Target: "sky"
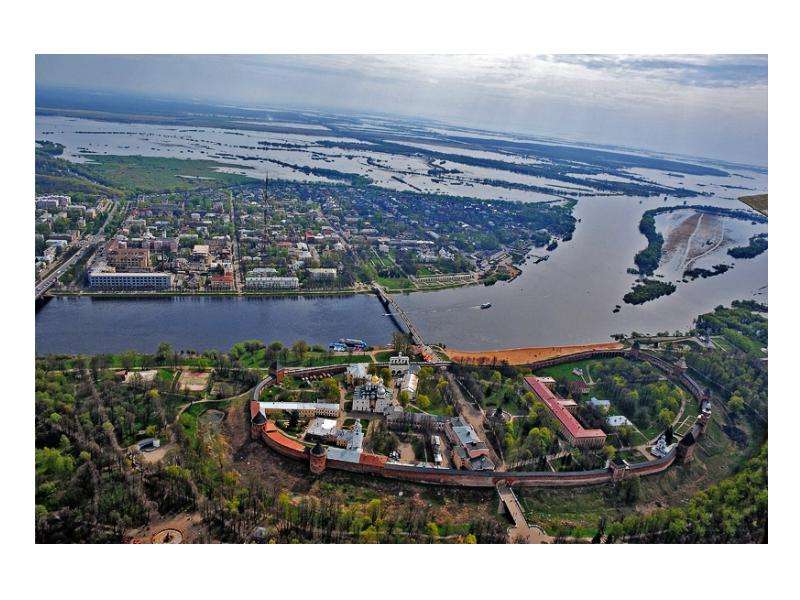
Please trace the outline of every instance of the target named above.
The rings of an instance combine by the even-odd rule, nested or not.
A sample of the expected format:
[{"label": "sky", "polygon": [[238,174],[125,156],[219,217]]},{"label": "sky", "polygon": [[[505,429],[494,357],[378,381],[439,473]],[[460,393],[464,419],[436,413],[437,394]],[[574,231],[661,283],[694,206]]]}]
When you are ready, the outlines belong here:
[{"label": "sky", "polygon": [[580,141],[624,145],[664,152],[708,157],[767,166],[768,59],[766,55],[407,55],[38,55],[35,62],[37,86],[65,86],[98,91],[134,92],[158,97],[191,99],[238,106],[303,108],[428,118],[456,125],[492,130],[553,136]]}]

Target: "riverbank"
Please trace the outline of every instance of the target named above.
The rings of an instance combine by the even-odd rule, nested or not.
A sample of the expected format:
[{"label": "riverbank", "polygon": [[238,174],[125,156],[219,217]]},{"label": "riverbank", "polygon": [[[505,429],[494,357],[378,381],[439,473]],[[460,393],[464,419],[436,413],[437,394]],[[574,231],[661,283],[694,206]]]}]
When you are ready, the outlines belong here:
[{"label": "riverbank", "polygon": [[445,352],[450,359],[455,362],[478,363],[506,362],[511,365],[522,365],[548,359],[571,355],[594,350],[616,350],[624,348],[623,344],[616,342],[570,345],[560,346],[530,347],[474,351],[465,351],[454,349],[446,349]]}]

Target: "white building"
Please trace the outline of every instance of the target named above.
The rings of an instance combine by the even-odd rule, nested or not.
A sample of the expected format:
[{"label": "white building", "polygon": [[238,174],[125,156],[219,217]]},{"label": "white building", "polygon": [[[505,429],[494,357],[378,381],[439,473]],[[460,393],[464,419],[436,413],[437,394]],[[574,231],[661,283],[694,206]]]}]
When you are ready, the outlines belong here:
[{"label": "white building", "polygon": [[301,402],[260,402],[261,411],[265,413],[286,412],[298,411],[303,416],[317,416],[335,418],[339,416],[339,403]]},{"label": "white building", "polygon": [[415,373],[407,372],[403,377],[401,381],[400,387],[400,391],[408,394],[409,399],[413,399],[416,395],[418,384],[418,377]]},{"label": "white building", "polygon": [[377,376],[372,376],[370,381],[356,388],[354,392],[353,399],[352,410],[360,412],[371,412],[384,413],[391,412],[394,408],[392,391],[386,388],[382,380]]},{"label": "white building", "polygon": [[367,366],[365,363],[356,363],[348,365],[345,375],[345,379],[348,385],[353,385],[353,386],[365,384],[369,377]]},{"label": "white building", "polygon": [[256,290],[290,290],[299,288],[299,279],[296,277],[251,277],[247,276],[245,283],[247,289]]},{"label": "white building", "polygon": [[402,377],[408,372],[410,365],[410,358],[400,353],[398,355],[389,357],[389,367],[393,377]]},{"label": "white building", "polygon": [[162,290],[172,289],[173,284],[173,275],[169,273],[152,273],[148,272],[138,273],[116,272],[100,272],[96,271],[89,273],[88,278],[89,286],[96,289],[117,290],[134,290],[139,289]]},{"label": "white building", "polygon": [[589,405],[599,409],[603,412],[607,412],[610,408],[611,403],[607,400],[603,400],[592,397],[588,403]]},{"label": "white building", "polygon": [[626,425],[633,424],[623,415],[615,415],[606,417],[606,422],[609,426],[614,427],[620,427]]}]

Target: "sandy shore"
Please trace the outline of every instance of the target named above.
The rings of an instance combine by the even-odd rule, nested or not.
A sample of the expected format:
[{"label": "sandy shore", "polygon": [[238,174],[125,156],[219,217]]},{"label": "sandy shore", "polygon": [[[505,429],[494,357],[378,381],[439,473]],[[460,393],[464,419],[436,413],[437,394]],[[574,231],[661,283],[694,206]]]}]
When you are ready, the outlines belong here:
[{"label": "sandy shore", "polygon": [[605,343],[559,346],[502,349],[478,351],[465,351],[454,349],[447,349],[446,352],[450,359],[456,362],[462,361],[475,363],[483,361],[489,363],[493,361],[500,362],[504,361],[512,365],[528,364],[534,362],[551,358],[575,354],[589,350],[611,350],[624,348],[623,344],[616,342],[607,342]]}]

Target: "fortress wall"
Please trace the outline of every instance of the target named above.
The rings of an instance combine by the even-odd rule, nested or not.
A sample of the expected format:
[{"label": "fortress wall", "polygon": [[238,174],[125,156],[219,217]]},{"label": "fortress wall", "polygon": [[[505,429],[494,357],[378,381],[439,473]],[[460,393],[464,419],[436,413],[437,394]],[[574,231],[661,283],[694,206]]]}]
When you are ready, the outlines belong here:
[{"label": "fortress wall", "polygon": [[[612,469],[599,469],[588,471],[554,472],[519,472],[475,471],[421,467],[391,463],[383,465],[345,462],[327,459],[328,468],[425,484],[475,488],[493,487],[503,480],[509,485],[525,487],[563,487],[593,485],[611,482],[613,478]],[[261,428],[261,438],[267,446],[284,457],[305,461],[309,460],[308,449],[283,435],[269,435],[268,424],[274,430],[274,424],[269,423]],[[645,476],[661,472],[669,468],[676,459],[676,450],[672,451],[663,458],[629,465],[624,472],[624,478]],[[531,366],[538,368],[589,358],[621,356],[628,356],[629,350],[588,351],[589,352],[541,361]],[[679,379],[694,396],[700,399],[704,391],[691,378],[684,374]],[[670,366],[660,358],[644,354],[639,357],[653,363],[660,368],[669,370]]]}]

